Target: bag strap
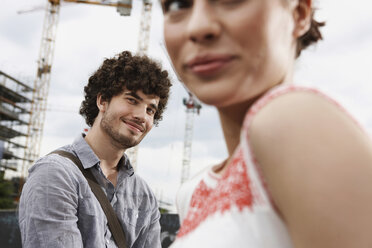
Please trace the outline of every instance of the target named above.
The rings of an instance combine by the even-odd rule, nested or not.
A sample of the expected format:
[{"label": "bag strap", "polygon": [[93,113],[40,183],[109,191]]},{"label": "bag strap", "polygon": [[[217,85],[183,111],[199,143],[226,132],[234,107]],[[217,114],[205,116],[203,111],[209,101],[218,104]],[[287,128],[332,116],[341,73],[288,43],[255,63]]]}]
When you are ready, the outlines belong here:
[{"label": "bag strap", "polygon": [[49,154],[57,154],[61,156],[65,157],[71,160],[80,170],[84,176],[87,180],[90,187],[100,204],[107,218],[109,228],[112,234],[116,244],[120,248],[127,248],[125,235],[121,225],[114,210],[111,205],[106,195],[103,191],[101,187],[92,173],[89,169],[84,169],[84,168],[79,158],[69,152],[61,150],[55,150]]}]

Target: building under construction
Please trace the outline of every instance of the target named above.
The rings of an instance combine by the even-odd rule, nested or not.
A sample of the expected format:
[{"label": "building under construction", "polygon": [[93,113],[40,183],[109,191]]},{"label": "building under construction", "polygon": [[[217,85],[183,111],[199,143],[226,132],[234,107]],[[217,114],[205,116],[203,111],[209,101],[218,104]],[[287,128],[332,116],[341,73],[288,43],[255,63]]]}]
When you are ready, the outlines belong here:
[{"label": "building under construction", "polygon": [[30,117],[31,101],[33,88],[28,85],[1,71],[0,72],[0,171],[2,175],[7,170],[19,171],[22,165],[25,161],[25,149],[27,137],[27,131]]}]

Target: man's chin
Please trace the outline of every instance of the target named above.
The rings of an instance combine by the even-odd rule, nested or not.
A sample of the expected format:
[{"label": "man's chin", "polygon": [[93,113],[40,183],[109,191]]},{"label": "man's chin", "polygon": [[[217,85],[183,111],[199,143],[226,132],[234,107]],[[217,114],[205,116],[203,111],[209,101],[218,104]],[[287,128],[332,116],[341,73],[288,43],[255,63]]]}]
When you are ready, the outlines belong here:
[{"label": "man's chin", "polygon": [[134,147],[138,145],[140,143],[138,142],[134,142],[132,143],[127,145],[126,149],[129,149]]},{"label": "man's chin", "polygon": [[130,139],[126,138],[128,139],[122,140],[124,141],[120,143],[123,145],[123,148],[128,149],[129,149],[136,146],[140,143],[142,139],[138,138],[134,138]]},{"label": "man's chin", "polygon": [[139,144],[140,141],[137,139],[132,138],[130,139],[127,137],[112,137],[114,142],[115,144],[116,142],[116,146],[120,146],[123,149],[128,149],[133,147]]}]

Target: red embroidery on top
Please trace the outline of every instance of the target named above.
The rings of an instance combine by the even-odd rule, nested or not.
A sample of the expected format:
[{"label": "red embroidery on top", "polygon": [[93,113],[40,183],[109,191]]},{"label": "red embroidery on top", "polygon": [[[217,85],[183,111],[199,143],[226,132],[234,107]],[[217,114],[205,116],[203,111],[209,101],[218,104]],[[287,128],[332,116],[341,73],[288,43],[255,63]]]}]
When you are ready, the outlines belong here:
[{"label": "red embroidery on top", "polygon": [[216,188],[209,188],[202,180],[197,187],[194,192],[190,203],[190,207],[186,217],[183,222],[177,237],[182,237],[197,228],[205,219],[219,211],[219,212],[223,213],[228,210],[234,205],[241,211],[246,207],[251,207],[253,199],[252,191],[250,185],[250,181],[248,177],[246,165],[244,161],[242,151],[239,147],[231,163],[226,170],[222,177],[218,182]]}]

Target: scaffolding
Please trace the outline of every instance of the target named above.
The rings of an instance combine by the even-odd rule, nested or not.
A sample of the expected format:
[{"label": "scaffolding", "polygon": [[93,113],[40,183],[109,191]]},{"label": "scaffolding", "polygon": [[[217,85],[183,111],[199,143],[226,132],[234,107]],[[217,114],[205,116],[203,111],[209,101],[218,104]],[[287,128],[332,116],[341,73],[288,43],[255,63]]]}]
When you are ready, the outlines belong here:
[{"label": "scaffolding", "polygon": [[26,159],[24,152],[26,145],[27,133],[27,129],[29,125],[29,119],[31,111],[31,100],[33,89],[29,86],[0,70],[0,171],[3,172],[7,170],[18,171],[21,165]]}]

